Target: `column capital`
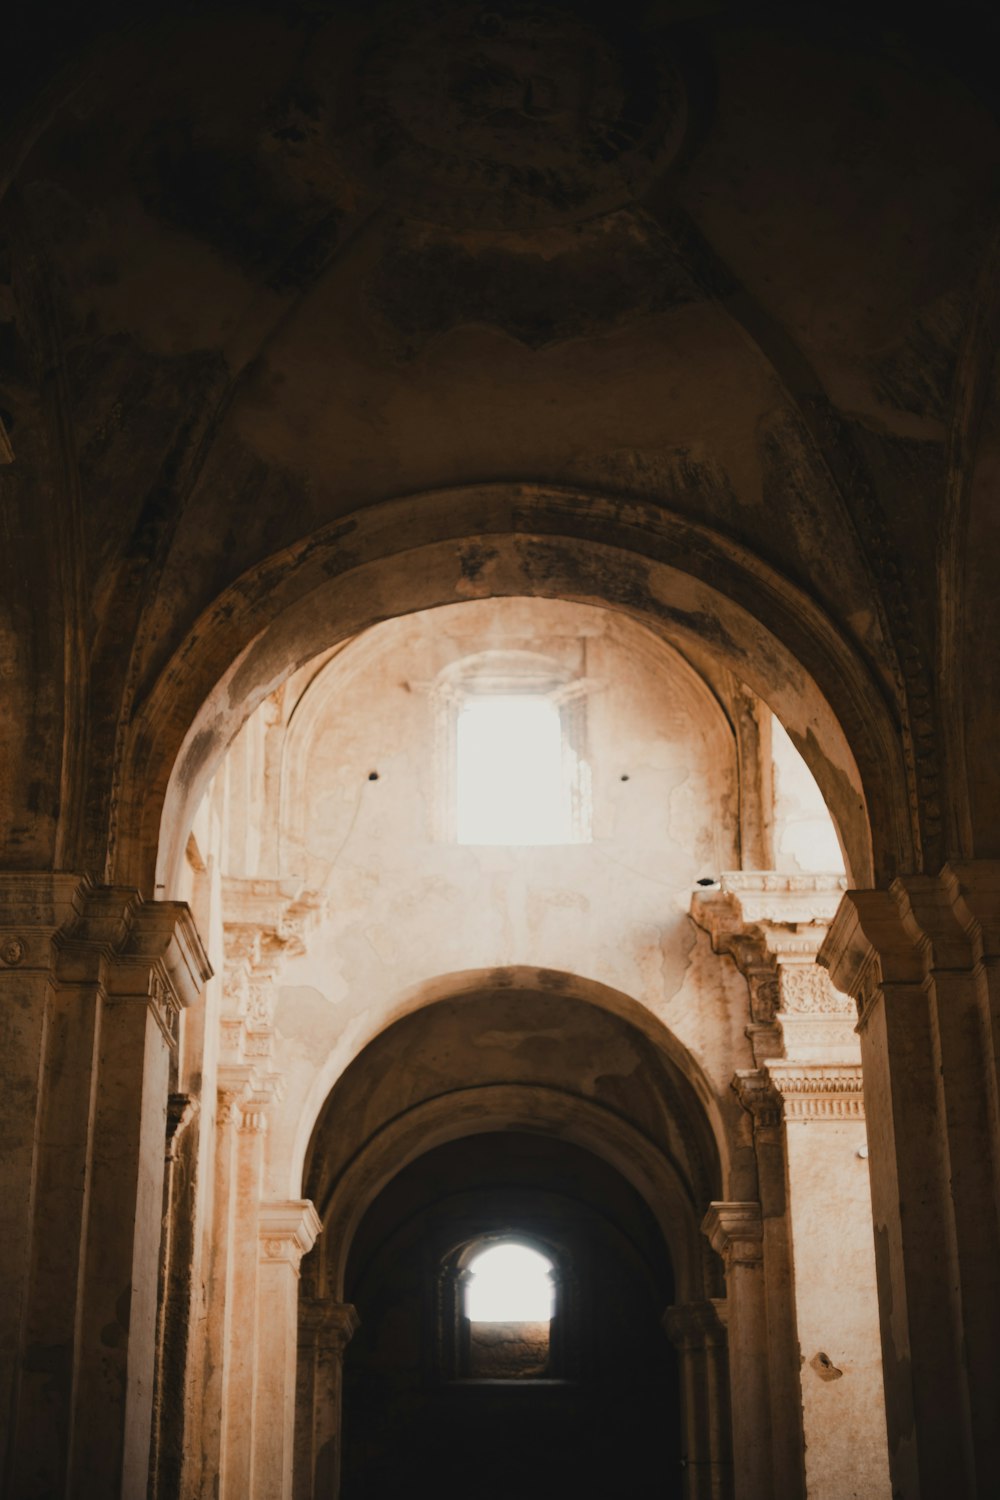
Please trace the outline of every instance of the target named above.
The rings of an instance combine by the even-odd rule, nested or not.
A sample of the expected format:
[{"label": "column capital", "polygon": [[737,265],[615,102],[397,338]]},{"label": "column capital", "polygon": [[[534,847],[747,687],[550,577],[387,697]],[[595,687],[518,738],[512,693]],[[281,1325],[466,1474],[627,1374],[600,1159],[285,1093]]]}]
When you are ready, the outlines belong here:
[{"label": "column capital", "polygon": [[668,1307],[663,1314],[663,1326],[675,1347],[679,1349],[699,1349],[716,1346],[725,1342],[727,1311],[726,1299],[706,1299],[702,1301]]},{"label": "column capital", "polygon": [[938,876],[915,874],[898,876],[887,890],[848,890],[819,952],[819,962],[828,969],[835,985],[853,994],[858,1001],[862,1025],[883,984],[920,986],[932,975],[969,973],[979,964],[995,963],[1000,955],[1000,861],[969,861],[946,865]]},{"label": "column capital", "polygon": [[354,1305],[324,1298],[304,1298],[300,1304],[299,1321],[303,1340],[318,1350],[329,1350],[341,1355],[360,1324],[360,1318]]},{"label": "column capital", "polygon": [[731,1081],[731,1086],[742,1107],[753,1117],[755,1128],[778,1127],[782,1118],[782,1098],[772,1085],[772,1081],[765,1068],[746,1070],[738,1070]]},{"label": "column capital", "polygon": [[995,961],[1000,955],[1000,860],[980,860],[976,861],[954,861],[945,866],[941,873],[942,882],[946,885],[956,913],[973,942],[978,957],[984,962]]},{"label": "column capital", "polygon": [[754,1201],[738,1202],[712,1202],[701,1224],[701,1231],[708,1239],[712,1247],[723,1259],[727,1272],[737,1266],[755,1266],[761,1264],[763,1257],[763,1227],[760,1203]]},{"label": "column capital", "polygon": [[97,884],[86,876],[54,872],[0,872],[0,971],[50,972],[59,983],[100,985],[108,995],[147,1002],[168,1042],[174,1043],[178,1011],[193,1003],[213,973],[188,907],[182,902],[147,902],[135,888]]},{"label": "column capital", "polygon": [[835,986],[854,996],[859,1008],[859,1027],[863,1029],[883,983],[921,985],[925,969],[912,934],[905,926],[897,903],[891,891],[865,890],[848,890],[845,895],[818,954],[818,962],[827,969]]},{"label": "column capital", "polygon": [[770,1060],[764,1065],[771,1085],[782,1101],[785,1122],[825,1120],[864,1120],[864,1106],[861,1065]]},{"label": "column capital", "polygon": [[311,1249],[322,1229],[322,1224],[311,1200],[276,1201],[261,1203],[258,1210],[258,1230],[260,1245],[261,1264],[288,1264],[298,1276],[301,1258]]}]

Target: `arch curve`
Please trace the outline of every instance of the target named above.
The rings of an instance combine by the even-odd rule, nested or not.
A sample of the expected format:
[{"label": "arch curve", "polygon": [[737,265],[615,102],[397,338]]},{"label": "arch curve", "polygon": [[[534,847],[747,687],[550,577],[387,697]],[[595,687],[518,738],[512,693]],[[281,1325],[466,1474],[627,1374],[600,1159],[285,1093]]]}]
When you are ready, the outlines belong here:
[{"label": "arch curve", "polygon": [[227,745],[254,708],[293,670],[337,642],[379,621],[444,604],[497,595],[556,597],[624,611],[675,644],[706,644],[777,713],[805,758],[831,809],[854,884],[867,884],[915,864],[918,846],[902,737],[888,687],[858,649],[802,590],[732,539],[652,505],[538,485],[483,485],[385,502],[346,518],[272,557],[221,594],[189,633],[136,711],[122,751],[108,864],[109,878],[169,892],[196,804]]},{"label": "arch curve", "polygon": [[655,1215],[675,1268],[678,1300],[695,1300],[710,1293],[704,1282],[705,1259],[699,1240],[696,1209],[676,1168],[646,1136],[614,1112],[598,1104],[554,1090],[514,1084],[460,1090],[427,1101],[384,1125],[355,1157],[329,1197],[320,1206],[324,1226],[326,1271],[331,1296],[343,1300],[347,1261],[354,1235],[367,1210],[392,1179],[406,1166],[436,1147],[465,1136],[491,1133],[499,1128],[541,1133],[550,1131],[584,1148],[614,1168],[639,1193]]},{"label": "arch curve", "polygon": [[437,1003],[476,997],[487,993],[512,992],[559,995],[606,1012],[637,1032],[661,1054],[690,1091],[693,1109],[706,1126],[702,1150],[714,1157],[720,1192],[730,1177],[729,1135],[718,1095],[698,1062],[676,1037],[645,1005],[616,989],[588,976],[513,964],[500,969],[462,971],[436,977],[402,993],[366,1036],[351,1035],[352,1053],[348,1060],[338,1052],[330,1054],[323,1069],[318,1071],[300,1112],[295,1140],[291,1145],[287,1190],[294,1196],[305,1189],[309,1148],[331,1095],[347,1068],[401,1021],[432,1009]]}]

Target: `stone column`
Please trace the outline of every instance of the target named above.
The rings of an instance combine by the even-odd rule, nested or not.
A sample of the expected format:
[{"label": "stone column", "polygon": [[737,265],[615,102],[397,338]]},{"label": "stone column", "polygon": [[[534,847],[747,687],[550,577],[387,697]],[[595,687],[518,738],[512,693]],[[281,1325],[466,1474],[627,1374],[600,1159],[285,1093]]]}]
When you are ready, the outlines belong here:
[{"label": "stone column", "polygon": [[65,877],[22,876],[7,883],[5,920],[15,917],[16,929],[0,935],[0,954],[12,1000],[3,1017],[22,1088],[23,1123],[10,1142],[5,1202],[15,1198],[31,1237],[20,1226],[13,1240],[14,1274],[8,1289],[16,1309],[5,1477],[10,1493],[146,1497],[155,1359],[167,1100],[178,1013],[196,998],[210,971],[187,908],[178,903],[145,903],[137,892]]},{"label": "stone column", "polygon": [[714,1299],[668,1308],[663,1323],[679,1354],[681,1377],[685,1500],[731,1500],[733,1477],[729,1408],[728,1369],[725,1301]]},{"label": "stone column", "polygon": [[259,1257],[258,1246],[258,1213],[262,1192],[263,1151],[270,1091],[251,1092],[241,1103],[236,1128],[234,1163],[232,1249],[228,1295],[231,1308],[226,1349],[225,1425],[222,1500],[240,1500],[255,1493],[253,1470],[255,1447],[257,1311]]},{"label": "stone column", "polygon": [[780,1099],[763,1074],[755,1070],[737,1074],[734,1084],[739,1098],[752,1117],[760,1203],[766,1321],[766,1352],[772,1416],[771,1440],[775,1492],[791,1500],[801,1500],[805,1492],[805,1467],[801,1404],[799,1347],[796,1325],[795,1288],[788,1207],[788,1188]]},{"label": "stone column", "polygon": [[[98,1004],[64,1002],[57,981],[58,936],[82,911],[82,882],[77,876],[13,873],[0,875],[0,1046],[4,1060],[4,1087],[0,1091],[0,1406],[0,1488],[6,1494],[30,1494],[65,1488],[74,1369],[74,1328],[78,1275],[83,1243],[90,1122],[99,1030]],[[69,1128],[60,1131],[66,1152],[60,1160],[45,1106],[60,1093]]]},{"label": "stone column", "polygon": [[341,1467],[343,1354],[360,1321],[353,1305],[332,1300],[309,1298],[300,1302],[297,1401],[297,1415],[300,1425],[296,1443],[295,1500],[335,1500],[340,1493]]},{"label": "stone column", "polygon": [[[272,1374],[261,1348],[271,1336],[262,1311],[265,1281],[260,1254],[260,1208],[270,1107],[283,1095],[283,1080],[274,1067],[274,1009],[281,964],[302,951],[304,930],[323,908],[319,898],[272,880],[226,878],[222,881],[224,962],[216,1074],[218,1091],[207,1305],[203,1344],[202,1433],[194,1478],[189,1467],[186,1482],[203,1500],[245,1500],[252,1495],[275,1496],[269,1434],[259,1430],[260,1380]],[[282,1416],[274,1441],[282,1452]],[[261,1453],[267,1457],[264,1477],[257,1472]]]},{"label": "stone column", "polygon": [[195,1238],[195,1216],[190,1198],[197,1157],[197,1124],[201,1103],[191,1094],[174,1092],[168,1100],[157,1340],[157,1352],[148,1500],[166,1500],[181,1492],[187,1411],[185,1380],[190,1344],[193,1309]]},{"label": "stone column", "polygon": [[258,1274],[256,1358],[257,1362],[254,1413],[254,1439],[253,1500],[291,1500],[292,1488],[296,1381],[299,1270],[302,1256],[311,1249],[322,1226],[310,1200],[262,1203],[259,1210],[260,1261]]},{"label": "stone column", "polygon": [[895,880],[888,891],[848,891],[821,954],[835,982],[858,999],[868,1127],[890,1460],[894,1494],[909,1500],[951,1493],[991,1495],[1000,1469],[1000,1425],[996,1419],[995,1351],[1000,1330],[1000,1224],[998,1220],[997,1001],[995,984],[1000,926],[1000,864],[985,862],[946,868],[939,877],[909,876]]},{"label": "stone column", "polygon": [[779,1492],[774,1483],[772,1429],[773,1420],[769,1368],[766,1293],[763,1268],[763,1229],[759,1203],[712,1203],[701,1227],[725,1265],[727,1289],[729,1370],[735,1500],[773,1500]]}]

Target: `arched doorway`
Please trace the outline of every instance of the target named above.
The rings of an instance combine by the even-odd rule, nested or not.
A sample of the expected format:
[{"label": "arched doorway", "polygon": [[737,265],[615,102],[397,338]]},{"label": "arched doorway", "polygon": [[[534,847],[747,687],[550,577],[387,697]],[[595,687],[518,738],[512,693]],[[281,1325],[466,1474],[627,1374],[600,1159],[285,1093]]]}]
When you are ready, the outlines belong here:
[{"label": "arched doorway", "polygon": [[[677,1356],[662,1327],[662,1311],[673,1302],[672,1267],[655,1219],[636,1192],[596,1156],[564,1140],[518,1132],[500,1132],[455,1140],[418,1158],[384,1189],[359,1226],[348,1263],[344,1296],[358,1310],[359,1326],[344,1355],[343,1500],[405,1493],[408,1482],[448,1500],[474,1492],[485,1500],[517,1494],[531,1500],[562,1493],[594,1498],[617,1492],[669,1500],[682,1494],[680,1398]],[[521,1322],[483,1320],[487,1331],[509,1339],[473,1354],[461,1341],[480,1327],[461,1305],[462,1254],[517,1237],[550,1256],[558,1279],[550,1341],[540,1353],[539,1322],[528,1325],[533,1347]]]},{"label": "arched doorway", "polygon": [[[443,1497],[475,1492],[484,1496],[605,1495],[617,1484],[636,1496],[686,1496],[685,1466],[715,1470],[716,1493],[729,1493],[728,1422],[692,1451],[692,1434],[707,1431],[708,1384],[687,1379],[682,1398],[679,1357],[665,1330],[665,1313],[679,1304],[712,1307],[722,1290],[716,1262],[699,1246],[698,1223],[718,1191],[720,1167],[712,1132],[690,1081],[670,1057],[622,1017],[561,990],[483,987],[414,1010],[374,1039],[339,1079],[320,1115],[307,1158],[307,1189],[321,1210],[324,1231],[302,1269],[296,1494],[363,1498],[398,1493],[413,1474]],[[541,1356],[538,1327],[513,1330],[527,1356],[519,1364],[494,1349],[512,1330],[472,1324],[464,1296],[468,1270],[485,1246],[514,1240],[547,1256],[557,1290]],[[336,1320],[343,1332],[337,1359],[322,1350],[316,1331]],[[714,1401],[724,1403],[725,1357],[721,1336],[713,1354]],[[337,1409],[343,1380],[343,1424]]]}]

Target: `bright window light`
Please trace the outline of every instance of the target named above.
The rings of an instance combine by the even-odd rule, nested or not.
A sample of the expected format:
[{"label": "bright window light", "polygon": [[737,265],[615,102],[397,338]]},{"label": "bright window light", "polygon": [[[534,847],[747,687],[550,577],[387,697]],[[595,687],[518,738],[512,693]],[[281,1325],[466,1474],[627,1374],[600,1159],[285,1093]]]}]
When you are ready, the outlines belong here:
[{"label": "bright window light", "polygon": [[558,706],[542,694],[507,695],[469,695],[458,713],[456,754],[457,842],[469,845],[540,845],[572,842],[570,799],[563,768],[562,727]]},{"label": "bright window light", "polygon": [[466,1294],[466,1313],[471,1322],[487,1322],[548,1323],[552,1318],[554,1293],[551,1261],[541,1253],[522,1244],[503,1242],[483,1251],[471,1262]]}]

